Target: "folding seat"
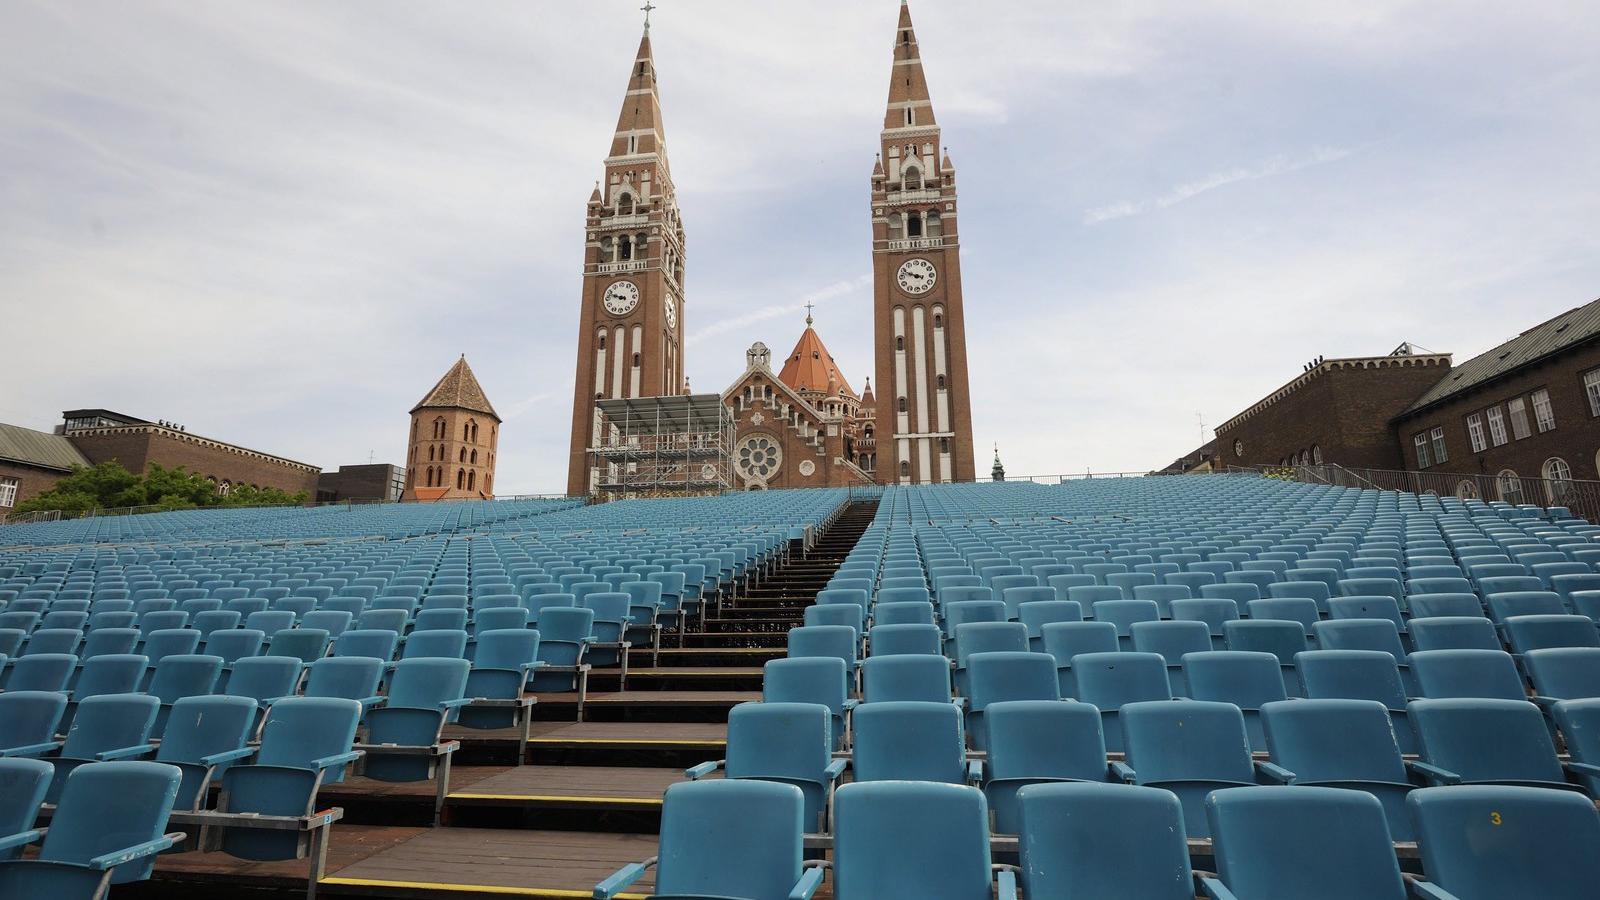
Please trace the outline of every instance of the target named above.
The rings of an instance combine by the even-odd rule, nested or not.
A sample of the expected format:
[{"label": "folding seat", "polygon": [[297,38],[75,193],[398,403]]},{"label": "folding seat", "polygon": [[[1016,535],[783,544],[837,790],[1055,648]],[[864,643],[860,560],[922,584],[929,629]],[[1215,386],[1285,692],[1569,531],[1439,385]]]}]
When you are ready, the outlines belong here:
[{"label": "folding seat", "polygon": [[1422,761],[1412,765],[1434,785],[1487,784],[1512,784],[1549,788],[1578,789],[1566,782],[1549,730],[1539,708],[1523,700],[1471,699],[1414,700],[1409,711],[1419,737]]},{"label": "folding seat", "polygon": [[889,701],[861,706],[854,714],[854,739],[852,745],[852,780],[857,783],[888,780],[940,782],[965,785],[976,778],[976,771],[970,773],[966,758],[964,733],[960,711],[949,702]]},{"label": "folding seat", "polygon": [[909,602],[881,602],[876,605],[872,614],[872,619],[875,625],[894,624],[935,624],[935,611],[932,603],[925,601],[921,602],[911,601]]},{"label": "folding seat", "polygon": [[1207,624],[1196,621],[1149,621],[1132,624],[1133,650],[1146,653],[1156,653],[1165,659],[1168,680],[1174,696],[1184,697],[1188,695],[1181,665],[1182,656],[1187,653],[1210,650],[1212,645]]},{"label": "folding seat", "polygon": [[652,896],[664,898],[734,896],[759,900],[809,900],[822,880],[824,870],[820,864],[802,864],[804,796],[794,785],[748,781],[706,781],[674,784],[667,789],[663,801],[659,856],[624,867],[594,887],[593,897],[608,900],[635,882],[658,858],[660,862]]},{"label": "folding seat", "polygon": [[821,704],[830,710],[834,751],[840,751],[848,745],[849,717],[857,702],[850,697],[853,680],[844,660],[833,657],[773,659],[763,666],[763,702]]},{"label": "folding seat", "polygon": [[[936,897],[946,900],[988,900],[993,896],[995,875],[991,871],[986,805],[981,793],[969,787],[923,782],[878,782],[846,785],[838,791],[833,894],[837,900]],[[1007,872],[1000,877],[1002,898],[1014,894],[1014,880]]]},{"label": "folding seat", "polygon": [[449,790],[450,759],[459,742],[440,742],[444,725],[455,718],[455,710],[471,701],[463,696],[470,666],[463,658],[405,658],[395,665],[383,705],[365,712],[365,742],[357,747],[367,753],[362,774],[379,781],[400,782],[436,780],[438,784],[434,806],[435,825]]},{"label": "folding seat", "polygon": [[1135,586],[1132,591],[1132,599],[1156,602],[1160,618],[1170,618],[1170,603],[1175,600],[1192,598],[1193,593],[1186,585],[1162,584]]},{"label": "folding seat", "polygon": [[0,694],[0,758],[37,756],[54,750],[61,745],[55,738],[57,727],[66,711],[67,699],[65,694],[52,691],[34,691],[8,690]]},{"label": "folding seat", "polygon": [[1154,602],[1133,600],[1096,601],[1092,606],[1094,621],[1112,623],[1116,628],[1120,649],[1131,650],[1133,646],[1131,628],[1134,623],[1141,622],[1159,621],[1159,611]]},{"label": "folding seat", "polygon": [[1469,592],[1450,593],[1413,594],[1407,600],[1412,619],[1447,617],[1485,617],[1483,606],[1477,595]]},{"label": "folding seat", "polygon": [[76,654],[83,639],[83,633],[76,629],[52,629],[40,628],[31,634],[23,650],[23,657],[41,654]]},{"label": "folding seat", "polygon": [[[146,673],[149,658],[140,654],[105,654],[83,660],[72,697],[76,701],[98,695],[129,693],[137,690]],[[69,723],[71,714],[69,709]]]},{"label": "folding seat", "polygon": [[35,630],[65,629],[82,632],[86,628],[89,617],[88,612],[58,610],[52,609],[44,614]]},{"label": "folding seat", "polygon": [[160,705],[156,697],[145,694],[126,693],[91,697],[77,702],[77,711],[60,753],[47,759],[55,769],[55,776],[45,802],[56,803],[69,776],[75,768],[91,763],[129,759],[153,754],[156,748],[148,742]]},{"label": "folding seat", "polygon": [[267,611],[269,601],[263,598],[253,597],[246,597],[242,598],[224,600],[224,609],[237,612],[242,616],[248,617],[257,613]]},{"label": "folding seat", "polygon": [[586,695],[589,666],[585,658],[593,623],[593,610],[582,608],[552,607],[542,612],[540,626],[539,661],[543,664],[534,673],[532,686],[535,691],[548,692],[563,692],[576,691],[578,695],[578,717],[581,722]]},{"label": "folding seat", "polygon": [[1126,704],[1121,711],[1120,722],[1126,755],[1124,761],[1109,764],[1116,775],[1126,783],[1165,789],[1177,795],[1182,805],[1185,832],[1193,838],[1210,838],[1205,809],[1205,798],[1213,791],[1257,785],[1255,769],[1243,719],[1238,708],[1226,702],[1190,701],[1152,701]]},{"label": "folding seat", "polygon": [[1593,648],[1551,648],[1528,651],[1523,657],[1523,664],[1533,684],[1536,702],[1547,705],[1559,700],[1573,700],[1600,698],[1600,650]]},{"label": "folding seat", "polygon": [[206,641],[213,632],[220,630],[226,630],[239,628],[243,619],[237,611],[217,609],[197,612],[193,614],[189,626],[200,633],[202,642]]},{"label": "folding seat", "polygon": [[383,662],[371,657],[327,657],[310,663],[306,668],[306,677],[303,696],[351,699],[363,703],[364,710],[383,702],[378,690],[385,668]]},{"label": "folding seat", "polygon": [[1525,701],[1527,696],[1523,681],[1510,655],[1500,650],[1474,649],[1448,649],[1414,652],[1410,658],[1421,696],[1430,699],[1467,698],[1484,698]]},{"label": "folding seat", "polygon": [[1326,650],[1367,650],[1387,652],[1395,660],[1404,690],[1415,694],[1415,686],[1407,661],[1407,652],[1397,628],[1392,621],[1384,618],[1351,618],[1319,622],[1314,628],[1319,648]]},{"label": "folding seat", "polygon": [[898,624],[880,624],[872,627],[869,632],[870,653],[874,656],[885,656],[905,654],[940,654],[942,635],[937,625]]},{"label": "folding seat", "polygon": [[1026,603],[1043,602],[1057,602],[1055,592],[1052,588],[1036,586],[1018,586],[1007,588],[1000,592],[1001,599],[1006,606],[1008,619],[1015,621],[1020,620],[1021,614],[1021,606]]},{"label": "folding seat", "polygon": [[1079,654],[1118,652],[1119,646],[1116,626],[1108,622],[1088,622],[1052,623],[1041,626],[1043,650],[1054,659],[1060,697],[1077,697],[1077,683],[1073,667],[1073,659]]},{"label": "folding seat", "polygon": [[107,610],[92,613],[89,620],[88,629],[90,633],[105,628],[136,628],[138,615],[130,611],[115,611]]},{"label": "folding seat", "polygon": [[468,612],[463,608],[448,608],[423,610],[418,612],[412,624],[412,633],[432,631],[465,631],[467,626]]},{"label": "folding seat", "polygon": [[1566,560],[1535,563],[1530,566],[1531,574],[1539,579],[1546,589],[1553,589],[1554,578],[1575,576],[1586,577],[1596,574],[1592,565],[1586,563]]},{"label": "folding seat", "polygon": [[1045,583],[1056,592],[1056,599],[1063,600],[1071,599],[1067,594],[1072,588],[1092,586],[1096,584],[1094,576],[1073,573],[1052,575],[1045,578]]},{"label": "folding seat", "polygon": [[1560,595],[1550,591],[1512,591],[1487,595],[1486,600],[1491,618],[1498,623],[1504,623],[1509,617],[1529,615],[1565,615],[1569,612],[1564,601]]},{"label": "folding seat", "polygon": [[1534,650],[1565,647],[1600,648],[1600,634],[1592,620],[1582,616],[1568,615],[1520,615],[1504,620],[1503,626],[1507,644],[1513,654],[1522,655]]},{"label": "folding seat", "polygon": [[799,787],[805,795],[805,821],[807,830],[827,831],[825,812],[835,784],[846,767],[846,760],[832,760],[831,715],[827,707],[816,703],[741,703],[729,711],[726,759],[703,763],[687,770],[685,775],[691,780],[697,780],[721,768],[728,779],[751,779],[787,783]]},{"label": "folding seat", "polygon": [[1169,791],[1115,784],[1064,783],[1030,785],[1018,793],[1020,874],[1026,896],[1044,898],[1139,898],[1143,900],[1191,900],[1195,895],[1181,805]]},{"label": "folding seat", "polygon": [[1396,739],[1403,753],[1415,753],[1417,745],[1415,734],[1406,717],[1407,692],[1393,653],[1384,651],[1332,649],[1306,652],[1297,656],[1296,663],[1308,697],[1315,699],[1349,699],[1370,700],[1382,703],[1390,712]]},{"label": "folding seat", "polygon": [[293,695],[302,674],[303,665],[299,660],[287,657],[241,657],[233,663],[224,688],[227,695],[254,699],[259,705],[258,716],[266,713],[266,704]]},{"label": "folding seat", "polygon": [[319,609],[307,613],[301,617],[300,627],[304,629],[321,630],[327,632],[330,638],[336,638],[350,627],[353,621],[353,615],[347,611],[337,610]]},{"label": "folding seat", "polygon": [[315,598],[290,596],[273,600],[269,605],[269,610],[281,610],[293,613],[297,620],[318,607],[318,602]]},{"label": "folding seat", "polygon": [[1454,595],[1474,593],[1472,582],[1466,578],[1458,576],[1440,577],[1423,577],[1418,575],[1418,569],[1413,568],[1410,573],[1411,577],[1406,583],[1406,593],[1409,598],[1418,595],[1439,594]]},{"label": "folding seat", "polygon": [[[531,625],[537,625],[543,610],[551,608],[574,608],[578,606],[576,598],[568,593],[553,593],[532,595],[525,599],[523,604],[529,611],[529,621]],[[670,622],[675,622],[681,612],[667,603],[660,614]]]},{"label": "folding seat", "polygon": [[323,611],[340,611],[348,613],[354,618],[358,617],[367,607],[367,600],[361,597],[341,596],[335,596],[323,601],[319,609]]},{"label": "folding seat", "polygon": [[968,658],[968,673],[971,689],[967,711],[967,727],[974,750],[988,749],[985,711],[990,704],[1011,700],[1060,700],[1059,687],[1053,658],[1048,655],[1025,652],[988,652],[974,654]]},{"label": "folding seat", "polygon": [[851,604],[836,603],[824,605],[814,605],[804,608],[803,621],[806,626],[827,625],[848,627],[860,634],[865,615],[861,607]]},{"label": "folding seat", "polygon": [[1103,585],[1089,585],[1078,587],[1071,587],[1067,589],[1065,599],[1078,603],[1085,609],[1092,609],[1095,604],[1103,602],[1125,602],[1128,596],[1118,587]]},{"label": "folding seat", "polygon": [[1262,720],[1272,763],[1259,767],[1263,775],[1290,785],[1335,787],[1368,792],[1380,801],[1395,840],[1410,840],[1411,826],[1404,810],[1404,797],[1413,788],[1387,713],[1380,702],[1361,700],[1292,700],[1268,704],[1262,708]]},{"label": "folding seat", "polygon": [[238,659],[258,656],[264,643],[264,635],[258,630],[238,628],[211,632],[204,645],[206,654],[221,657],[224,661],[224,666],[231,667]]},{"label": "folding seat", "polygon": [[791,658],[820,657],[835,657],[843,660],[853,682],[858,663],[857,650],[857,632],[847,626],[826,625],[822,626],[806,626],[789,630],[787,644],[787,656]]},{"label": "folding seat", "polygon": [[971,696],[970,684],[967,671],[969,658],[976,653],[997,652],[1029,652],[1029,642],[1026,627],[1019,622],[977,622],[959,625],[955,630],[954,653],[956,668],[954,677],[956,689],[962,696]]},{"label": "folding seat", "polygon": [[1206,803],[1219,877],[1202,876],[1201,885],[1207,897],[1246,900],[1289,898],[1296,900],[1341,900],[1358,897],[1368,900],[1406,900],[1409,894],[1400,872],[1379,802],[1358,792],[1323,788],[1259,787],[1216,792]]},{"label": "folding seat", "polygon": [[1300,622],[1265,618],[1239,619],[1224,624],[1225,642],[1228,650],[1272,653],[1278,659],[1282,681],[1286,692],[1291,697],[1304,696],[1304,689],[1295,666],[1295,655],[1308,649],[1304,627]]},{"label": "folding seat", "polygon": [[186,627],[188,620],[188,613],[176,610],[161,610],[142,613],[139,618],[138,626],[142,633],[147,636],[156,631],[182,629]]},{"label": "folding seat", "polygon": [[148,879],[157,853],[168,848],[185,835],[164,833],[180,780],[180,772],[172,766],[143,762],[115,762],[85,767],[73,772],[60,796],[60,802],[47,830],[24,832],[13,839],[16,846],[44,838],[36,858],[0,861],[0,895],[19,897],[99,898],[106,896],[109,886]]},{"label": "folding seat", "polygon": [[1100,718],[1094,709],[1086,705],[1045,700],[1015,700],[995,703],[989,708],[990,748],[982,769],[984,791],[995,817],[995,831],[1007,834],[1017,834],[1020,826],[1017,794],[1032,784],[1075,781],[1106,782],[1110,778]]},{"label": "folding seat", "polygon": [[885,656],[876,655],[863,661],[863,700],[867,703],[908,701],[949,703],[951,699],[951,679],[949,663],[945,657],[931,654],[905,654]]},{"label": "folding seat", "polygon": [[1108,750],[1119,753],[1122,749],[1121,732],[1118,722],[1119,709],[1125,704],[1142,701],[1173,699],[1167,677],[1165,662],[1160,655],[1152,653],[1125,652],[1081,654],[1073,659],[1073,666],[1077,684],[1077,699],[1095,707],[1101,715]]},{"label": "folding seat", "polygon": [[220,657],[205,655],[168,655],[155,666],[147,691],[160,701],[161,707],[150,731],[150,738],[160,739],[164,732],[172,704],[185,697],[211,695],[224,664]]},{"label": "folding seat", "polygon": [[1105,576],[1106,585],[1119,588],[1126,597],[1131,597],[1136,588],[1142,586],[1155,586],[1159,584],[1159,578],[1156,574],[1133,571],[1135,572],[1127,572],[1111,573]]},{"label": "folding seat", "polygon": [[1549,590],[1554,591],[1568,601],[1568,606],[1572,607],[1573,594],[1600,590],[1600,572],[1596,572],[1591,568],[1589,572],[1552,575],[1548,580]]},{"label": "folding seat", "polygon": [[1186,654],[1182,659],[1182,666],[1187,676],[1191,699],[1229,703],[1240,709],[1252,751],[1264,752],[1267,748],[1258,712],[1265,704],[1288,699],[1279,658],[1269,653],[1242,651],[1212,651]]},{"label": "folding seat", "polygon": [[33,828],[53,775],[53,769],[48,763],[34,759],[0,759],[0,862],[19,858],[24,844],[32,839],[21,835]]},{"label": "folding seat", "polygon": [[173,809],[193,811],[199,809],[206,801],[208,788],[214,777],[233,763],[247,758],[255,752],[246,743],[254,732],[257,714],[257,702],[249,698],[219,695],[183,697],[172,704],[155,761],[175,766],[182,772],[182,782],[173,803]]},{"label": "folding seat", "polygon": [[1233,610],[1235,619],[1239,609],[1245,608],[1247,603],[1262,599],[1260,589],[1253,583],[1225,583],[1205,585],[1200,588],[1198,599],[1231,601],[1234,605]]},{"label": "folding seat", "polygon": [[1485,900],[1502,897],[1534,897],[1563,900],[1591,897],[1600,869],[1592,849],[1600,839],[1600,819],[1593,804],[1567,792],[1525,787],[1470,786],[1445,789],[1432,788],[1415,791],[1407,803],[1417,831],[1420,855],[1429,880],[1424,891],[1442,900]]},{"label": "folding seat", "polygon": [[331,641],[330,635],[326,630],[301,627],[283,630],[275,634],[268,643],[265,655],[291,657],[308,664],[327,655],[327,651]]},{"label": "folding seat", "polygon": [[1498,634],[1489,620],[1480,616],[1467,616],[1461,617],[1442,616],[1426,618],[1413,618],[1410,625],[1414,653],[1438,650],[1500,650],[1501,646]]},{"label": "folding seat", "polygon": [[397,635],[404,632],[409,619],[408,613],[404,610],[370,608],[358,617],[356,621],[356,629],[363,631],[382,629],[393,632]]}]

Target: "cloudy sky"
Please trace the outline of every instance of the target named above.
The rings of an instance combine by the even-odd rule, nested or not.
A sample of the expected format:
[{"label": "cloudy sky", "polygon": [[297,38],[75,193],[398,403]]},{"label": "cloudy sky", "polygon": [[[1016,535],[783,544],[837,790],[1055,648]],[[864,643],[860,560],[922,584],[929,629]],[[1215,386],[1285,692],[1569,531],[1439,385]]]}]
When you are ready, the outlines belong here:
[{"label": "cloudy sky", "polygon": [[[503,493],[559,490],[564,485],[585,202],[606,153],[639,30],[638,0],[165,2],[10,0],[0,5],[0,409],[0,420],[48,429],[69,406],[105,406],[319,465],[402,460],[408,409],[463,351],[506,421],[497,487]],[[976,440],[999,445],[1011,473],[1145,470],[1196,446],[1199,414],[1215,425],[1296,374],[1310,357],[1382,354],[1406,340],[1465,359],[1560,311],[1600,296],[1600,26],[1591,2],[1062,2],[919,0],[912,5],[935,107],[961,178],[963,256]],[[671,157],[688,235],[688,372],[696,390],[721,390],[743,369],[743,349],[759,338],[782,352],[797,338],[808,299],[821,333],[857,388],[870,369],[868,181],[888,80],[895,0],[663,0],[653,27]]]}]

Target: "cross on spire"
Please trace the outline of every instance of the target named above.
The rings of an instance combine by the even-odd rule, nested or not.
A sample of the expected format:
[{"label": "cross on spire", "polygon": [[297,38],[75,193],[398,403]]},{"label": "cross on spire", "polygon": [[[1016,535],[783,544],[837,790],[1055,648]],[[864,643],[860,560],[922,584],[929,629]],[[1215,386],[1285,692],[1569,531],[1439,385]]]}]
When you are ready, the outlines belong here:
[{"label": "cross on spire", "polygon": [[650,26],[650,12],[657,7],[650,2],[650,0],[646,0],[646,4],[639,9],[645,13],[644,24],[644,29],[647,34]]},{"label": "cross on spire", "polygon": [[812,313],[814,308],[814,302],[808,301],[805,305],[807,310],[806,323],[809,328],[813,323],[813,317]]}]

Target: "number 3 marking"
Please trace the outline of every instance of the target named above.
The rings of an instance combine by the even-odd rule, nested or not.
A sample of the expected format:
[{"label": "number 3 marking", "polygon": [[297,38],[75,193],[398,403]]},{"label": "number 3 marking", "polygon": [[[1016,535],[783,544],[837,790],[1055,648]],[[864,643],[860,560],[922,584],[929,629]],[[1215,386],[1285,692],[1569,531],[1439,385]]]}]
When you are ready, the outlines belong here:
[{"label": "number 3 marking", "polygon": [[1501,825],[1503,821],[1500,812],[1490,812],[1490,820],[1493,825],[1497,826]]}]

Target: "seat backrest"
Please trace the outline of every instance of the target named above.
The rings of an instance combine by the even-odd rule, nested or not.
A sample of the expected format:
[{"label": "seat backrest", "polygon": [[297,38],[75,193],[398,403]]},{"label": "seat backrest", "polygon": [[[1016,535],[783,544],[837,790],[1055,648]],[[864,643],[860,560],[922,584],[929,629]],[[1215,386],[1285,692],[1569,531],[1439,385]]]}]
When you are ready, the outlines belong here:
[{"label": "seat backrest", "polygon": [[1600,647],[1600,634],[1593,621],[1584,616],[1570,615],[1519,615],[1503,620],[1508,645],[1514,653],[1526,653],[1533,650],[1560,647]]},{"label": "seat backrest", "polygon": [[1407,773],[1386,708],[1379,702],[1364,700],[1335,699],[1331,700],[1289,700],[1266,704],[1260,712],[1271,760],[1294,773],[1301,782],[1348,781],[1407,782]]},{"label": "seat backrest", "polygon": [[162,702],[170,704],[183,697],[211,694],[220,674],[223,664],[222,657],[198,654],[165,656],[157,665],[147,690]]},{"label": "seat backrest", "polygon": [[1522,655],[1537,695],[1559,699],[1580,699],[1600,697],[1600,648],[1549,648],[1528,651]]},{"label": "seat backrest", "polygon": [[1293,665],[1295,654],[1305,651],[1308,646],[1304,627],[1300,622],[1280,619],[1242,619],[1225,623],[1224,630],[1226,644],[1229,650],[1273,653],[1282,665]]},{"label": "seat backrest", "polygon": [[1350,618],[1320,622],[1312,629],[1320,647],[1326,650],[1361,650],[1386,652],[1397,661],[1404,660],[1405,654],[1396,623],[1386,618]]},{"label": "seat backrest", "polygon": [[1123,652],[1081,654],[1073,658],[1073,669],[1077,679],[1078,699],[1101,710],[1116,710],[1126,703],[1151,700],[1170,700],[1172,696],[1164,658],[1154,653]]},{"label": "seat backrest", "polygon": [[262,730],[261,743],[255,760],[257,764],[312,769],[312,761],[348,752],[353,745],[357,726],[361,718],[362,706],[356,700],[340,698],[290,697],[278,701],[269,708]]},{"label": "seat backrest", "polygon": [[438,710],[443,701],[462,699],[471,663],[462,658],[404,658],[395,665],[389,680],[386,708],[400,708]]},{"label": "seat backrest", "polygon": [[402,652],[402,660],[408,660],[428,658],[449,659],[460,659],[464,657],[469,636],[465,630],[441,630],[416,631],[406,637]]},{"label": "seat backrest", "polygon": [[994,703],[985,710],[988,745],[987,775],[989,779],[1070,779],[1100,781],[1106,777],[1106,753],[1100,714],[1089,704],[1036,700],[1019,700]]},{"label": "seat backrest", "polygon": [[541,611],[539,618],[539,627],[542,637],[542,642],[547,644],[557,642],[576,643],[588,640],[593,633],[594,611],[586,608],[563,606],[546,608]]},{"label": "seat backrest", "polygon": [[854,604],[837,603],[824,605],[814,605],[805,608],[803,615],[804,624],[808,626],[819,625],[842,625],[855,629],[859,629],[864,618],[863,608]]},{"label": "seat backrest", "polygon": [[463,608],[436,608],[423,610],[418,613],[413,624],[413,633],[433,631],[465,631],[469,613]]},{"label": "seat backrest", "polygon": [[834,896],[839,900],[864,900],[891,897],[938,897],[942,900],[987,900],[992,896],[987,805],[980,790],[958,785],[895,781],[850,784],[838,789],[835,802]]},{"label": "seat backrest", "polygon": [[1205,800],[1220,878],[1240,900],[1279,898],[1286,900],[1339,900],[1359,897],[1363,900],[1403,900],[1408,896],[1392,846],[1383,807],[1374,796],[1360,791],[1298,786],[1241,788],[1214,792]]},{"label": "seat backrest", "polygon": [[1116,627],[1110,622],[1049,623],[1040,627],[1045,652],[1054,658],[1058,666],[1070,666],[1073,658],[1079,654],[1118,651],[1118,636]]},{"label": "seat backrest", "polygon": [[1416,594],[1409,596],[1407,602],[1413,619],[1435,617],[1455,616],[1484,617],[1483,604],[1474,592],[1467,591],[1456,592]]},{"label": "seat backrest", "polygon": [[525,607],[511,606],[479,610],[475,613],[474,627],[479,639],[481,651],[481,640],[483,633],[494,630],[513,629],[527,629],[529,612]]},{"label": "seat backrest", "polygon": [[829,656],[841,659],[851,666],[855,665],[857,645],[856,630],[847,626],[831,625],[818,625],[791,629],[788,634],[787,655],[793,658],[817,656]]},{"label": "seat backrest", "polygon": [[874,622],[880,624],[934,624],[935,612],[932,603],[927,601],[911,601],[909,602],[880,602],[873,610]]},{"label": "seat backrest", "polygon": [[1411,702],[1408,713],[1418,736],[1422,756],[1427,762],[1460,775],[1466,781],[1541,781],[1563,784],[1564,777],[1548,727],[1539,708],[1525,700],[1485,699],[1421,699]]},{"label": "seat backrest", "polygon": [[911,654],[879,655],[875,654],[863,662],[863,692],[866,703],[905,701],[938,702],[948,703],[951,696],[951,675],[947,657],[935,654]]},{"label": "seat backrest", "polygon": [[970,709],[981,712],[991,703],[1009,700],[1060,700],[1060,690],[1054,659],[1047,654],[1001,651],[975,654],[967,658],[967,668],[970,685]]},{"label": "seat backrest", "polygon": [[1168,621],[1135,622],[1131,627],[1133,650],[1161,655],[1168,665],[1176,666],[1186,653],[1210,650],[1212,645],[1209,628],[1206,623],[1198,621]]},{"label": "seat backrest", "polygon": [[1229,650],[1192,652],[1181,657],[1190,695],[1194,700],[1216,701],[1235,705],[1243,709],[1258,709],[1265,703],[1283,700],[1287,698],[1280,659],[1271,653]]},{"label": "seat backrest", "polygon": [[811,657],[807,658],[786,658],[770,660],[763,666],[763,702],[817,703],[827,706],[833,715],[842,717],[849,692],[849,678],[844,660],[834,657]]},{"label": "seat backrest", "polygon": [[818,703],[740,703],[729,711],[726,771],[729,778],[750,778],[773,777],[820,783],[832,752],[832,717],[829,708]]},{"label": "seat backrest", "polygon": [[357,656],[375,657],[387,661],[393,660],[399,637],[397,631],[384,628],[377,629],[357,629],[344,632],[333,643],[333,657]]},{"label": "seat backrest", "polygon": [[67,698],[64,693],[53,691],[34,691],[8,690],[0,694],[0,741],[2,750],[51,742],[66,708]]},{"label": "seat backrest", "polygon": [[1502,647],[1498,635],[1491,620],[1477,615],[1465,616],[1440,616],[1412,619],[1408,627],[1415,651],[1433,651],[1459,649],[1498,650]]},{"label": "seat backrest", "polygon": [[804,795],[793,785],[753,780],[713,780],[676,783],[667,788],[663,799],[656,893],[665,896],[745,897],[754,900],[786,898],[800,876],[804,833]]},{"label": "seat backrest", "polygon": [[[1102,600],[1093,603],[1091,607],[1095,621],[1108,622],[1116,626],[1119,636],[1131,635],[1131,626],[1137,622],[1159,621],[1160,613],[1155,601],[1135,600]],[[1078,596],[1070,599],[1079,600]]]},{"label": "seat backrest", "polygon": [[1491,616],[1495,621],[1503,622],[1512,616],[1537,615],[1563,615],[1569,612],[1561,595],[1549,591],[1527,590],[1488,594],[1485,599]]},{"label": "seat backrest", "polygon": [[976,622],[957,625],[955,629],[955,643],[958,665],[965,667],[970,656],[976,653],[1002,651],[1026,652],[1029,648],[1027,628],[1019,622]]},{"label": "seat backrest", "polygon": [[11,664],[11,672],[6,684],[9,690],[28,691],[64,691],[78,663],[78,656],[70,653],[37,653],[22,657]]},{"label": "seat backrest", "polygon": [[869,630],[869,641],[870,651],[873,656],[884,656],[910,654],[939,654],[941,649],[941,633],[937,625],[927,624],[879,624]]},{"label": "seat backrest", "polygon": [[1394,654],[1374,650],[1317,650],[1297,654],[1296,664],[1308,697],[1315,699],[1356,699],[1377,701],[1394,710],[1405,709],[1406,699]]},{"label": "seat backrest", "polygon": [[76,767],[67,777],[59,803],[39,853],[40,861],[85,865],[98,856],[149,842],[162,835],[182,776],[177,767],[155,762],[119,761]]},{"label": "seat backrest", "polygon": [[173,703],[156,757],[157,761],[193,763],[198,764],[203,757],[244,747],[255,722],[257,703],[251,698],[222,695],[184,697]]},{"label": "seat backrest", "polygon": [[474,668],[489,669],[516,669],[537,659],[541,632],[527,627],[515,627],[503,629],[483,630],[478,631]]},{"label": "seat backrest", "polygon": [[853,716],[853,781],[860,782],[892,780],[927,781],[962,784],[965,778],[965,748],[963,726],[959,710],[950,702],[898,701],[869,703],[857,708]]},{"label": "seat backrest", "polygon": [[[10,836],[33,828],[53,777],[54,768],[45,760],[20,758],[0,758],[0,830]],[[16,743],[17,736],[8,731],[0,744]],[[6,708],[0,705],[0,722],[5,722]]]},{"label": "seat backrest", "polygon": [[356,628],[360,630],[368,630],[381,629],[391,631],[397,634],[403,632],[409,618],[409,614],[406,610],[398,609],[392,609],[370,608],[360,614],[356,621]]},{"label": "seat backrest", "polygon": [[1457,786],[1413,791],[1407,797],[1408,810],[1416,827],[1419,849],[1428,879],[1461,900],[1494,900],[1513,896],[1546,900],[1580,900],[1593,897],[1596,883],[1600,883],[1600,857],[1592,849],[1600,845],[1600,816],[1592,802],[1578,793],[1519,786]]},{"label": "seat backrest", "polygon": [[1214,780],[1254,783],[1255,775],[1244,719],[1238,707],[1230,703],[1189,700],[1132,702],[1121,707],[1119,717],[1127,763],[1136,771],[1140,784],[1165,781]]},{"label": "seat backrest", "polygon": [[298,659],[290,657],[245,657],[234,661],[225,689],[228,695],[246,697],[265,702],[290,695],[299,679],[303,665]]},{"label": "seat backrest", "polygon": [[1195,895],[1181,805],[1175,794],[1164,790],[1119,784],[1055,783],[1024,786],[1018,794],[1021,823],[1019,847],[1023,886],[1030,896],[1053,898],[1140,898],[1144,900],[1191,900]]},{"label": "seat backrest", "polygon": [[159,700],[152,695],[127,693],[87,698],[79,702],[72,725],[61,753],[64,758],[92,760],[96,754],[110,750],[139,746],[147,742],[160,706]]},{"label": "seat backrest", "polygon": [[1490,698],[1522,701],[1527,697],[1523,681],[1511,656],[1500,650],[1449,649],[1417,651],[1411,654],[1409,659],[1421,696],[1432,699],[1461,698]]},{"label": "seat backrest", "polygon": [[376,696],[384,667],[384,661],[371,657],[326,657],[310,664],[303,696],[314,697],[331,697],[360,700]]},{"label": "seat backrest", "polygon": [[150,659],[142,654],[107,654],[84,660],[74,692],[74,698],[80,700],[90,696],[125,693],[134,691],[144,676]]},{"label": "seat backrest", "polygon": [[352,613],[344,610],[326,609],[318,609],[302,615],[301,622],[301,628],[323,630],[336,637],[351,627],[354,617]]}]

